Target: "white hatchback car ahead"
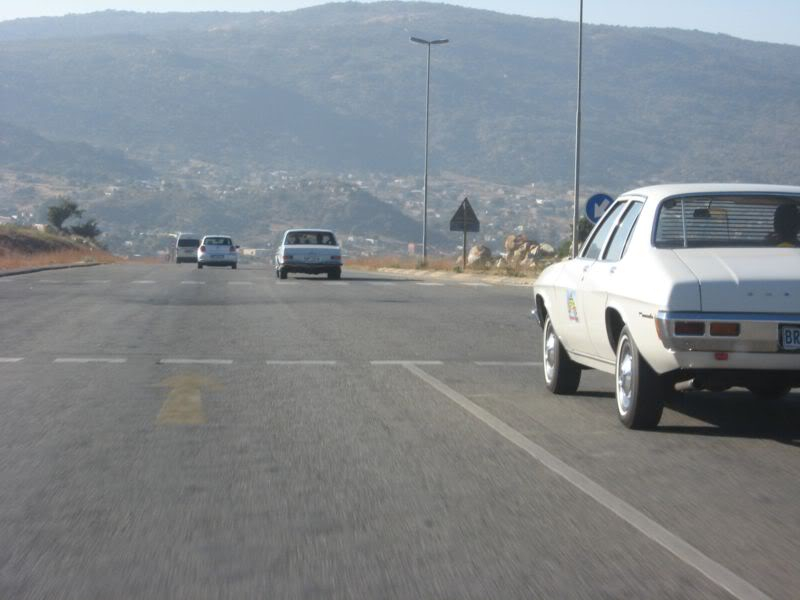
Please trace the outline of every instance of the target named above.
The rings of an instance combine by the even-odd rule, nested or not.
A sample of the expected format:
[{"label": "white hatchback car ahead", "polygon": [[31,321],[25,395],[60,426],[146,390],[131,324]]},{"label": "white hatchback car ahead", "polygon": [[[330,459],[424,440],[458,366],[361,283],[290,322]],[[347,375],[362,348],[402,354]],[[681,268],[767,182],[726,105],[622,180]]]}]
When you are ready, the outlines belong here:
[{"label": "white hatchback car ahead", "polygon": [[205,235],[197,251],[197,265],[199,270],[206,266],[229,266],[233,269],[237,269],[238,263],[238,246],[235,246],[230,236],[220,235]]}]

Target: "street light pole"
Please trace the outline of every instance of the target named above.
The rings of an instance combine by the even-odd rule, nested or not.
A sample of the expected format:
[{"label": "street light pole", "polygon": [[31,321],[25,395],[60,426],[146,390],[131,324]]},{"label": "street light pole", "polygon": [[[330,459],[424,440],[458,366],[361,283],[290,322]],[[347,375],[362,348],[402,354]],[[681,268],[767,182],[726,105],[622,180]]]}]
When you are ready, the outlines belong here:
[{"label": "street light pole", "polygon": [[578,247],[579,196],[580,176],[581,105],[582,87],[582,48],[583,38],[582,34],[583,22],[583,0],[579,0],[578,65],[577,98],[576,121],[575,155],[574,178],[574,195],[572,245],[572,249],[571,258],[577,257]]},{"label": "street light pole", "polygon": [[449,40],[445,39],[434,40],[430,41],[415,37],[410,37],[411,42],[413,42],[427,45],[426,97],[425,120],[425,149],[424,170],[423,193],[423,215],[422,254],[422,265],[427,264],[427,241],[428,187],[428,159],[429,137],[429,118],[430,96],[430,76],[431,54],[431,45],[447,44]]}]

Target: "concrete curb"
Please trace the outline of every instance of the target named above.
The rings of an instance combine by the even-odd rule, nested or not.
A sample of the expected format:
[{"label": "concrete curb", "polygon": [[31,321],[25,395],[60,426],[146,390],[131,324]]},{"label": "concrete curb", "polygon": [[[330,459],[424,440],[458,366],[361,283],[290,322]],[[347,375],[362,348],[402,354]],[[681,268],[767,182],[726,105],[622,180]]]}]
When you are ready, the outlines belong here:
[{"label": "concrete curb", "polygon": [[406,269],[382,267],[377,269],[353,268],[353,270],[368,272],[375,272],[398,275],[423,279],[445,280],[459,282],[477,282],[516,287],[527,287],[532,285],[535,280],[534,278],[518,277],[510,277],[491,275],[484,275],[455,273],[446,271],[431,271],[419,269]]},{"label": "concrete curb", "polygon": [[40,272],[54,270],[60,270],[72,268],[89,267],[100,265],[104,263],[93,262],[95,263],[77,263],[61,265],[50,265],[38,267],[33,267],[24,269],[6,270],[0,270],[0,277],[6,277]]}]

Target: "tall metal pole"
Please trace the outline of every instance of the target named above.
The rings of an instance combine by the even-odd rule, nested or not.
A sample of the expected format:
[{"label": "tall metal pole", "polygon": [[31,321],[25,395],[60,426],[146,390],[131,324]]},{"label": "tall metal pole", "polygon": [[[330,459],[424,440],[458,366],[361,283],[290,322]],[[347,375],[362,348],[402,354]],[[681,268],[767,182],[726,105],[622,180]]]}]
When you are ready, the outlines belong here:
[{"label": "tall metal pole", "polygon": [[582,34],[583,20],[583,0],[579,0],[578,63],[577,99],[576,120],[575,156],[574,175],[574,201],[573,220],[572,243],[572,258],[577,257],[578,247],[579,197],[580,178],[581,118],[582,78],[582,44],[583,38]]},{"label": "tall metal pole", "polygon": [[425,142],[424,176],[423,189],[423,211],[422,262],[423,266],[427,264],[427,227],[428,205],[428,156],[429,134],[429,116],[430,94],[430,78],[431,44],[427,43],[427,62],[426,85]]}]

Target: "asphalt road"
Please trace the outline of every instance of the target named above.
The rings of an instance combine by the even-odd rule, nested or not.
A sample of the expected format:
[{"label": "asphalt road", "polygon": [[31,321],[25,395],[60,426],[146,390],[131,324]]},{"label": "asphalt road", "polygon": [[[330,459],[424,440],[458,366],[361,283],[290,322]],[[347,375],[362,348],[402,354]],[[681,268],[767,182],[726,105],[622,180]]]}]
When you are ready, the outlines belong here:
[{"label": "asphalt road", "polygon": [[268,269],[195,269],[192,265],[98,266],[0,279],[0,598],[749,598],[795,599],[800,591],[800,396],[766,409],[744,393],[687,395],[669,404],[658,432],[627,432],[616,420],[610,377],[590,372],[575,397],[556,398],[543,391],[539,332],[529,319],[529,289],[431,282],[347,273],[341,283],[302,277],[279,283]]}]

